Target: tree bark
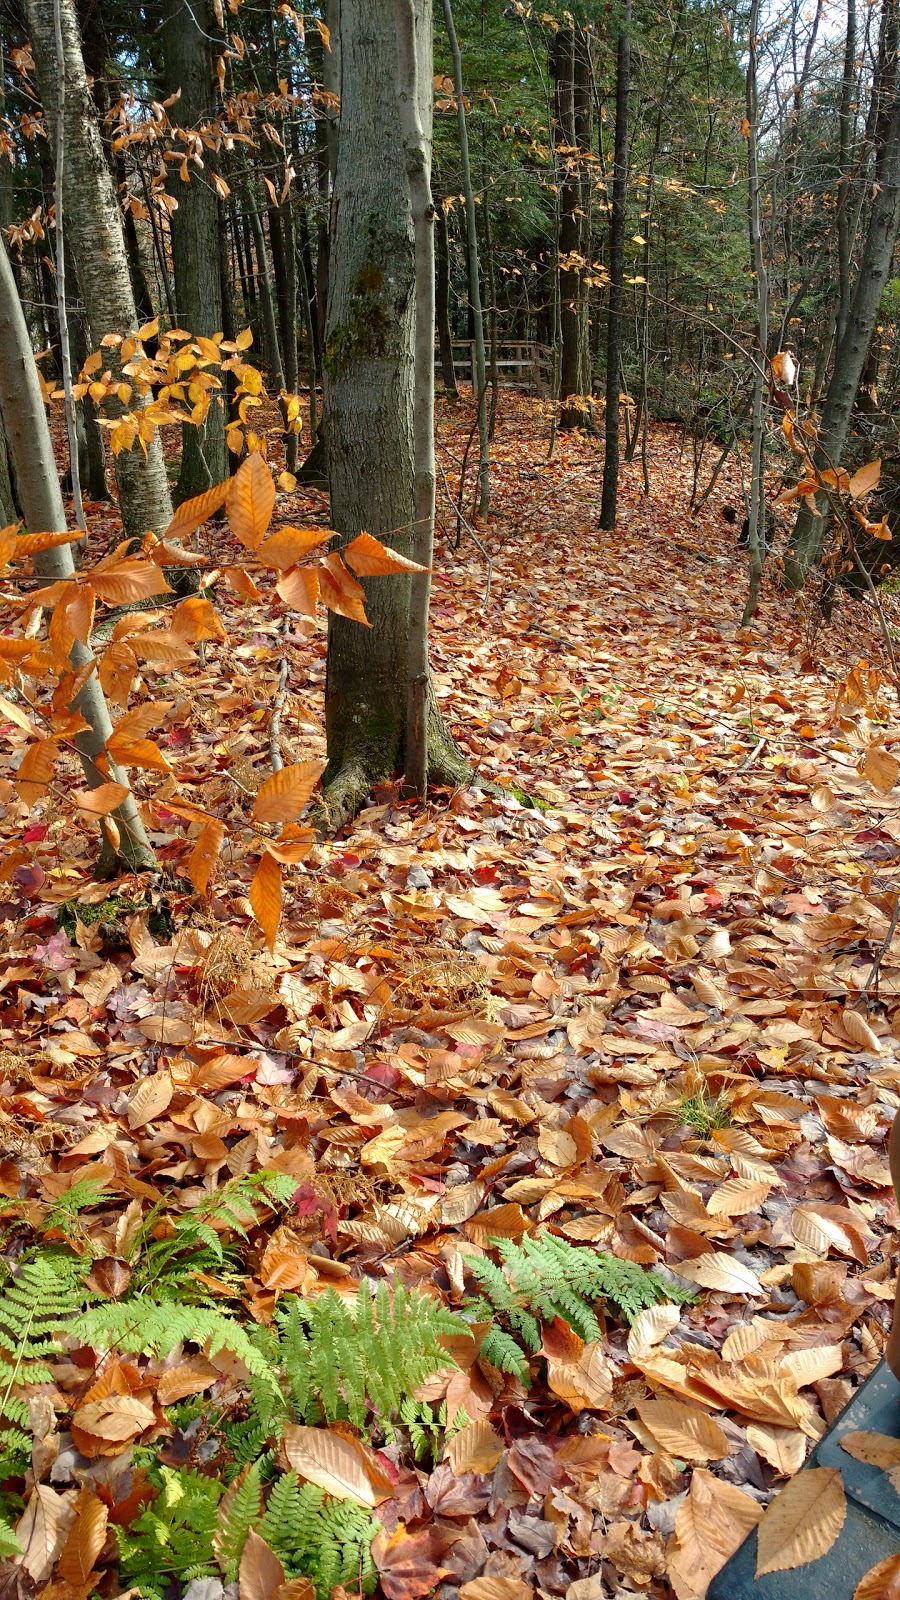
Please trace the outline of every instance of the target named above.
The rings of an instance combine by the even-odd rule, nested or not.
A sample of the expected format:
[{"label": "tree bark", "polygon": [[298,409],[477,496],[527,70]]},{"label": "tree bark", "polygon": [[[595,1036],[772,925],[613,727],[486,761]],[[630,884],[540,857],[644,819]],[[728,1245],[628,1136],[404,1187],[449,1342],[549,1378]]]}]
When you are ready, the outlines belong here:
[{"label": "tree bark", "polygon": [[[66,520],[45,409],[34,363],[31,343],[5,246],[0,243],[0,409],[19,488],[22,511],[28,532],[65,531]],[[113,726],[96,673],[91,674],[72,704],[91,726],[74,740],[89,787],[112,781],[128,784],[128,778],[104,752]],[[117,846],[103,828],[104,843],[98,870],[101,875],[111,875],[119,865],[133,871],[153,870],[157,863],[139,816],[134,798],[131,793],[112,815],[120,837]],[[71,547],[66,544],[33,557],[36,571],[51,580],[72,578],[75,572]],[[90,650],[76,640],[69,657],[75,673],[93,659]]]},{"label": "tree bark", "polygon": [[[407,557],[413,555],[417,511],[414,406],[415,290],[416,276],[412,218],[397,95],[397,38],[393,0],[343,0],[341,20],[342,87],[325,361],[325,428],[331,484],[332,522],[343,544],[365,528]],[[329,613],[325,714],[329,764],[326,775],[326,808],[335,827],[361,805],[372,781],[388,779],[404,767],[410,666],[410,577],[398,575],[363,580],[369,626]],[[442,725],[430,681],[425,686],[429,776],[438,782],[465,781],[470,772]],[[426,140],[430,140],[431,114],[430,9],[426,0],[413,0],[420,66],[418,115]]]},{"label": "tree bark", "polygon": [[760,0],[752,0],[749,25],[749,59],[746,78],[746,99],[748,162],[748,225],[756,293],[757,313],[758,365],[755,378],[751,414],[751,472],[748,514],[748,545],[749,567],[748,593],[742,620],[745,627],[755,614],[758,604],[765,551],[764,451],[765,435],[765,402],[767,374],[769,290],[766,258],[762,235],[760,181],[758,162],[758,90],[757,57]]},{"label": "tree bark", "polygon": [[[834,368],[822,413],[814,459],[821,471],[841,464],[854,405],[886,284],[890,275],[900,220],[900,98],[894,85],[890,120],[885,140],[880,185],[872,204],[868,229],[861,255],[860,266],[850,305],[846,329],[836,351]],[[826,506],[824,496],[819,496],[815,513],[804,504],[798,513],[791,539],[791,548],[785,563],[785,577],[789,586],[799,590],[818,556],[823,535]]]},{"label": "tree bark", "polygon": [[[124,338],[137,330],[138,322],[117,195],[104,152],[94,104],[88,87],[73,0],[26,0],[25,9],[35,56],[37,78],[50,140],[56,145],[56,60],[54,6],[59,4],[66,74],[65,129],[66,165],[64,199],[71,226],[70,241],[92,347],[99,348],[103,338],[112,333]],[[148,446],[146,455],[139,445],[116,456],[116,475],[123,526],[127,535],[139,538],[149,527],[161,535],[171,518],[171,506],[161,445],[157,436]],[[107,347],[107,361],[114,372],[119,364],[114,349]],[[107,415],[121,415],[121,404],[106,402]],[[134,395],[128,404],[138,410],[142,402]]]},{"label": "tree bark", "polygon": [[590,248],[590,182],[586,167],[591,145],[591,91],[589,34],[579,26],[561,27],[553,39],[552,62],[555,93],[556,147],[560,151],[561,181],[558,252],[559,259],[560,387],[560,429],[565,431],[590,424],[590,365],[588,300],[585,278]]},{"label": "tree bark", "polygon": [[450,265],[448,232],[446,214],[441,200],[436,198],[435,232],[436,252],[436,315],[444,393],[449,400],[457,402],[459,397],[454,368],[452,334],[450,319]]},{"label": "tree bark", "polygon": [[[180,181],[178,163],[171,164],[167,188],[178,204],[171,216],[172,255],[178,324],[192,334],[210,338],[223,332],[223,316],[220,259],[220,226],[217,198],[209,178],[210,151],[202,150],[200,166],[188,159],[189,182]],[[211,35],[214,24],[210,0],[165,0],[162,36],[167,94],[181,94],[173,115],[182,128],[193,133],[212,116],[215,97],[215,65]],[[222,393],[212,392],[206,420],[200,427],[186,424],[182,429],[182,456],[178,484],[172,499],[178,504],[223,481],[228,472]]]},{"label": "tree bark", "polygon": [[631,0],[626,0],[624,16],[619,35],[617,51],[614,168],[610,225],[610,279],[608,311],[604,466],[599,527],[610,532],[616,525],[619,466],[620,378],[627,176],[628,160],[628,108],[630,81],[630,33],[632,9]]},{"label": "tree bark", "polygon": [[456,102],[462,180],[465,206],[470,310],[475,353],[473,384],[478,411],[479,451],[479,485],[478,508],[481,518],[487,518],[490,501],[489,454],[484,327],[481,299],[476,219],[468,140],[461,54],[456,32],[451,0],[443,0],[443,12],[453,65],[454,90]]}]

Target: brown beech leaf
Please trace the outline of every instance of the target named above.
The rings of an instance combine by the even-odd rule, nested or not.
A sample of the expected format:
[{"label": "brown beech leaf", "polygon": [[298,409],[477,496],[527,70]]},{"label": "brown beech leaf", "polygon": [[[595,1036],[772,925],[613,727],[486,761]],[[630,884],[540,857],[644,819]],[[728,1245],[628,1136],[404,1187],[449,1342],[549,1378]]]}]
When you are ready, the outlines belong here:
[{"label": "brown beech leaf", "polygon": [[522,1579],[499,1576],[482,1576],[462,1585],[459,1590],[460,1600],[530,1600],[534,1593],[533,1587]]},{"label": "brown beech leaf", "polygon": [[674,1535],[667,1547],[667,1574],[679,1600],[703,1600],[709,1584],[762,1516],[762,1510],[751,1497],[699,1467],[692,1474],[689,1493],[676,1515]]},{"label": "brown beech leaf", "polygon": [[881,794],[887,794],[895,787],[900,773],[900,763],[880,746],[870,745],[866,751],[863,764],[865,775],[877,792]]},{"label": "brown beech leaf", "polygon": [[118,808],[130,792],[127,785],[115,782],[108,782],[91,789],[73,791],[72,798],[78,808],[88,814],[96,816],[107,816]]},{"label": "brown beech leaf", "polygon": [[92,1401],[77,1408],[72,1417],[73,1424],[81,1431],[102,1440],[119,1443],[124,1449],[125,1443],[156,1424],[157,1419],[152,1407],[132,1395],[111,1394],[104,1398]]},{"label": "brown beech leaf", "polygon": [[480,1474],[490,1472],[498,1463],[505,1447],[502,1439],[487,1420],[469,1422],[451,1438],[445,1447],[444,1455],[455,1475],[471,1473]]},{"label": "brown beech leaf", "polygon": [[418,1600],[431,1592],[448,1572],[448,1568],[437,1565],[440,1553],[440,1540],[438,1530],[434,1525],[409,1534],[401,1521],[391,1533],[385,1532],[376,1535],[372,1545],[372,1558],[379,1575],[380,1588],[387,1600]]},{"label": "brown beech leaf", "polygon": [[255,451],[246,456],[230,483],[226,492],[225,505],[229,525],[236,538],[252,551],[256,550],[268,528],[275,502],[276,492],[271,472],[259,452]]},{"label": "brown beech leaf", "polygon": [[867,1572],[854,1590],[853,1600],[900,1600],[900,1555],[894,1555],[883,1560]]},{"label": "brown beech leaf", "polygon": [[46,1582],[65,1544],[76,1517],[75,1502],[76,1496],[70,1491],[64,1494],[58,1493],[48,1485],[38,1484],[32,1492],[25,1510],[14,1531],[25,1553],[21,1563],[39,1585]]},{"label": "brown beech leaf", "polygon": [[819,1559],[832,1547],[840,1532],[846,1516],[846,1497],[839,1469],[816,1467],[798,1473],[768,1506],[759,1525],[756,1576],[771,1572],[792,1569]]},{"label": "brown beech leaf", "polygon": [[331,1429],[288,1425],[284,1432],[284,1450],[289,1463],[302,1477],[337,1498],[353,1500],[358,1504],[374,1508],[388,1497],[384,1486],[374,1484],[363,1457],[350,1440]]},{"label": "brown beech leaf", "polygon": [[165,538],[182,540],[191,534],[221,507],[224,503],[231,484],[230,478],[205,491],[201,494],[181,503],[165,531]]},{"label": "brown beech leaf", "polygon": [[698,1407],[691,1407],[671,1398],[666,1397],[637,1404],[638,1415],[660,1446],[671,1455],[688,1461],[701,1462],[720,1459],[729,1453],[730,1446],[726,1435],[714,1418]]},{"label": "brown beech leaf", "polygon": [[239,1566],[239,1600],[272,1600],[275,1593],[286,1580],[282,1564],[265,1540],[252,1528],[247,1535]]},{"label": "brown beech leaf", "polygon": [[93,1491],[83,1488],[75,1505],[76,1518],[60,1557],[57,1569],[58,1576],[74,1584],[80,1584],[86,1582],[105,1543],[108,1513],[108,1509]]},{"label": "brown beech leaf", "polygon": [[286,766],[273,773],[264,781],[256,795],[251,818],[256,824],[283,824],[294,820],[308,801],[325,766],[323,761],[311,760]]},{"label": "brown beech leaf", "polygon": [[842,1436],[840,1440],[841,1448],[855,1459],[886,1471],[900,1465],[900,1440],[885,1434],[860,1430],[854,1430]]},{"label": "brown beech leaf", "polygon": [[430,570],[401,555],[396,551],[386,546],[368,533],[362,532],[343,549],[342,554],[348,565],[360,576],[385,575],[400,572],[421,572]]}]

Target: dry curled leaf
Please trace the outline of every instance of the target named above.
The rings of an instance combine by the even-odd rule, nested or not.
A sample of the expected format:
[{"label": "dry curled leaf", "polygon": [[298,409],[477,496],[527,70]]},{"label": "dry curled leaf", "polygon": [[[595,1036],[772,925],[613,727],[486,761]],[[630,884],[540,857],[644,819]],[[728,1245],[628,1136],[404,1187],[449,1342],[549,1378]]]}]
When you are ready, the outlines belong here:
[{"label": "dry curled leaf", "polygon": [[756,1571],[758,1577],[770,1572],[793,1569],[819,1559],[832,1547],[840,1532],[846,1518],[846,1498],[840,1472],[834,1468],[815,1467],[799,1472],[775,1498],[766,1510],[759,1526]]}]

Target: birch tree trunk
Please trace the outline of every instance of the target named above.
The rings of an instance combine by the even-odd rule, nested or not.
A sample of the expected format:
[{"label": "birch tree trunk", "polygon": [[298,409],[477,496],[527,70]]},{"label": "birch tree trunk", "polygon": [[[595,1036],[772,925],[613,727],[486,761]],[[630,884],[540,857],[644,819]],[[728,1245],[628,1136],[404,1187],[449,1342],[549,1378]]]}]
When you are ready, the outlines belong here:
[{"label": "birch tree trunk", "polygon": [[[31,532],[64,531],[67,525],[48,425],[29,335],[5,245],[0,244],[0,411],[16,476],[26,529]],[[102,770],[98,764],[113,728],[98,676],[92,673],[72,704],[91,726],[74,740],[89,788],[111,781],[128,784],[127,775],[106,756]],[[116,846],[105,829],[98,871],[99,876],[111,876],[119,865],[134,871],[153,870],[157,864],[131,793],[113,814],[120,841]],[[35,569],[50,580],[72,578],[75,573],[71,547],[67,545],[34,556]],[[75,672],[92,660],[91,651],[76,640],[69,657]]]},{"label": "birch tree trunk", "polygon": [[[64,199],[70,226],[69,242],[83,302],[90,343],[95,350],[107,334],[125,336],[136,331],[138,323],[119,206],[87,80],[73,0],[26,0],[25,11],[33,47],[38,85],[51,144],[56,144],[56,53],[54,8],[59,5],[66,78],[64,136],[66,153]],[[118,453],[115,464],[121,514],[126,534],[139,538],[149,528],[161,535],[171,518],[172,510],[161,446],[158,437],[148,447],[146,457],[140,446]],[[116,350],[107,347],[108,365],[116,371]],[[107,402],[107,415],[118,413]],[[137,396],[129,403],[138,408]]]},{"label": "birch tree trunk", "polygon": [[[325,426],[331,487],[332,523],[344,544],[364,529],[414,559],[417,518],[417,469],[423,460],[415,451],[414,397],[416,268],[413,223],[397,92],[397,19],[394,0],[343,0],[341,18],[342,86],[325,354]],[[326,776],[326,803],[332,827],[341,825],[362,803],[373,781],[389,779],[405,766],[408,683],[419,668],[410,650],[410,577],[397,575],[363,581],[369,626],[329,613],[325,711],[329,764]],[[424,685],[429,777],[438,782],[465,782],[472,774],[442,724],[430,680]],[[417,110],[423,136],[430,152],[432,75],[430,7],[426,0],[413,0],[419,91]]]}]

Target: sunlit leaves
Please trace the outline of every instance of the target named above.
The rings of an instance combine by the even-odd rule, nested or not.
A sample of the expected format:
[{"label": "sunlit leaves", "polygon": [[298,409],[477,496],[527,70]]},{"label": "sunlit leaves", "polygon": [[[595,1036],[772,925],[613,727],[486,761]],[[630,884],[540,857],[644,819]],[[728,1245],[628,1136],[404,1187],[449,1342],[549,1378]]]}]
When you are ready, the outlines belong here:
[{"label": "sunlit leaves", "polygon": [[275,503],[276,492],[272,474],[258,451],[246,456],[229,484],[225,500],[226,513],[230,527],[235,536],[251,551],[256,550],[268,529]]},{"label": "sunlit leaves", "polygon": [[309,799],[324,768],[324,763],[319,761],[308,761],[284,767],[271,774],[262,784],[257,794],[252,811],[252,821],[261,824],[280,824],[295,820]]}]

